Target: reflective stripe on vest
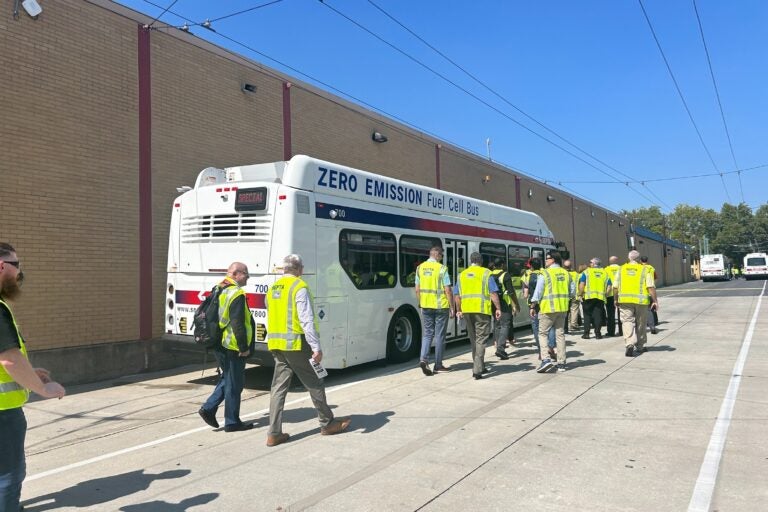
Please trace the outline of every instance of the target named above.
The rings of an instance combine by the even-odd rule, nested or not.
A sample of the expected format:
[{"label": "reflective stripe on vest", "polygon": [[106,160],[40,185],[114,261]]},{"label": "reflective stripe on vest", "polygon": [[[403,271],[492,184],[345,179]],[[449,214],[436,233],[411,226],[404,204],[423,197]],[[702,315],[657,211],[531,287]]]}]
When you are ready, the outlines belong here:
[{"label": "reflective stripe on vest", "polygon": [[491,275],[489,270],[477,265],[472,265],[461,273],[459,277],[459,282],[461,293],[461,309],[463,313],[479,313],[491,315],[491,304],[489,288],[489,280]]},{"label": "reflective stripe on vest", "polygon": [[[305,282],[296,276],[286,275],[273,284],[267,294],[268,322],[268,330],[267,341],[269,350],[294,351],[301,350],[301,338],[304,332],[299,319],[296,304],[296,295],[302,289],[306,289],[311,304],[313,299]],[[315,329],[319,334],[317,321],[313,318]]]},{"label": "reflective stripe on vest", "polygon": [[[0,410],[7,410],[21,407],[29,399],[29,391],[19,384],[15,382],[2,365],[0,365]],[[4,301],[0,300],[0,307],[4,307],[8,312],[16,332],[21,352],[25,358],[28,358],[26,348],[13,314],[10,308]]]},{"label": "reflective stripe on vest", "polygon": [[438,262],[425,261],[419,265],[417,271],[419,279],[419,304],[421,308],[432,309],[449,309],[449,302],[444,290],[443,281],[444,277],[447,272],[447,267]]},{"label": "reflective stripe on vest", "polygon": [[237,285],[232,285],[222,289],[219,298],[219,326],[222,331],[222,347],[239,352],[239,348],[237,342],[234,332],[230,324],[230,307],[233,301],[239,296],[243,296],[245,311],[244,321],[248,345],[253,339],[253,335],[252,326],[249,318],[251,313],[248,307],[245,291]]},{"label": "reflective stripe on vest", "polygon": [[646,278],[648,270],[648,266],[642,265],[635,263],[628,263],[621,266],[619,282],[618,299],[618,303],[649,304],[648,289],[646,285]]},{"label": "reflective stripe on vest", "polygon": [[584,273],[586,278],[585,280],[584,297],[586,299],[598,299],[604,302],[605,300],[605,292],[607,281],[607,274],[604,269],[596,268],[587,268]]},{"label": "reflective stripe on vest", "polygon": [[542,270],[542,276],[544,280],[544,288],[543,295],[540,302],[540,313],[566,312],[569,310],[570,294],[570,284],[571,280],[570,273],[564,269],[555,267]]}]

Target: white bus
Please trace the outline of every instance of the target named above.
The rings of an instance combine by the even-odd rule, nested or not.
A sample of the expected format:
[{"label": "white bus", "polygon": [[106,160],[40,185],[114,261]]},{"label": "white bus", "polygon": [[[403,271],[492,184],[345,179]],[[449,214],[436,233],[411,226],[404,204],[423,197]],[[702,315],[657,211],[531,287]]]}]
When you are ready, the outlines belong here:
[{"label": "white bus", "polygon": [[750,253],[745,256],[743,262],[743,273],[746,280],[757,279],[764,279],[768,278],[768,255],[765,253]]},{"label": "white bus", "polygon": [[700,256],[700,272],[702,281],[721,280],[730,280],[732,276],[731,271],[730,259],[722,254],[710,254]]},{"label": "white bus", "polygon": [[[191,337],[192,315],[200,301],[224,275],[231,261],[246,262],[251,276],[245,288],[248,302],[257,325],[255,361],[271,365],[272,359],[266,348],[267,322],[264,306],[267,289],[282,275],[282,259],[290,253],[301,254],[305,265],[303,277],[314,295],[326,368],[341,368],[381,359],[397,362],[419,356],[421,325],[413,286],[416,266],[428,257],[429,248],[437,243],[444,248],[444,263],[449,267],[452,283],[467,264],[470,253],[480,251],[487,259],[499,257],[507,260],[513,275],[519,276],[529,257],[543,258],[545,251],[554,248],[554,237],[539,215],[298,155],[289,161],[218,169],[209,167],[200,173],[194,187],[174,200],[169,242],[165,326],[167,334]],[[448,326],[448,341],[466,338],[464,323],[453,319]]]}]

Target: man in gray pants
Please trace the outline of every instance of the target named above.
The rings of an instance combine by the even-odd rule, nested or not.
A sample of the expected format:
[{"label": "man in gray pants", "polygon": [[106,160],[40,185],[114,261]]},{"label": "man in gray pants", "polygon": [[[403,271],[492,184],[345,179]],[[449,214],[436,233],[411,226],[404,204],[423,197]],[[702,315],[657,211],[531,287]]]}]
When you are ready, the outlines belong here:
[{"label": "man in gray pants", "polygon": [[294,372],[309,392],[313,403],[317,411],[322,435],[333,435],[346,430],[350,422],[349,418],[335,418],[327,403],[323,379],[319,378],[312,366],[310,359],[319,364],[323,358],[313,307],[312,297],[308,287],[300,277],[303,272],[303,261],[299,255],[292,254],[285,257],[283,261],[284,276],[272,285],[267,293],[266,304],[268,311],[268,347],[276,361],[271,388],[270,413],[270,425],[266,443],[268,447],[285,443],[289,438],[288,434],[282,432],[282,421],[284,404]]}]

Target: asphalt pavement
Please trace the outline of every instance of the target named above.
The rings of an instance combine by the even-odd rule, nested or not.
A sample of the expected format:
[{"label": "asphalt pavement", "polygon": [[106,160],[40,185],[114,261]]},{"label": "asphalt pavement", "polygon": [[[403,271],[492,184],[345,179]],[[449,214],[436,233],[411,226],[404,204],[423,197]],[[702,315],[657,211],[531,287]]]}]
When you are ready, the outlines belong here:
[{"label": "asphalt pavement", "polygon": [[265,447],[271,368],[249,367],[240,416],[256,426],[251,431],[232,433],[212,430],[196,414],[216,381],[211,365],[202,375],[200,365],[71,388],[66,398],[28,403],[27,476],[22,497],[26,512],[49,510],[138,511],[407,511],[416,510],[679,511],[683,510],[752,511],[768,510],[768,399],[768,323],[764,281],[733,281],[718,283],[690,283],[660,290],[659,334],[649,336],[649,352],[633,358],[625,357],[622,339],[582,340],[579,332],[568,336],[568,371],[538,375],[530,330],[520,330],[509,361],[499,361],[489,347],[485,356],[491,371],[484,380],[473,381],[468,343],[452,344],[447,350],[452,372],[426,378],[414,362],[398,365],[371,364],[334,372],[327,379],[328,400],[337,416],[352,416],[350,430],[337,436],[322,436],[308,394],[297,385],[287,399],[284,430],[292,435],[289,443],[271,448]]}]

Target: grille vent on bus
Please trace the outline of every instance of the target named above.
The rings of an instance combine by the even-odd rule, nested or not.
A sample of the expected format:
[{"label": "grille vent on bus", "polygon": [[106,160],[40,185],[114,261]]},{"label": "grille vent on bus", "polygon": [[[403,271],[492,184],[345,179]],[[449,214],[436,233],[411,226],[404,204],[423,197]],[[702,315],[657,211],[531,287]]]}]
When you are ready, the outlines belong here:
[{"label": "grille vent on bus", "polygon": [[209,215],[187,217],[183,218],[181,234],[182,242],[194,242],[209,241],[212,237],[218,240],[237,239],[246,239],[256,241],[267,241],[270,233],[271,215],[249,213],[233,214]]}]

